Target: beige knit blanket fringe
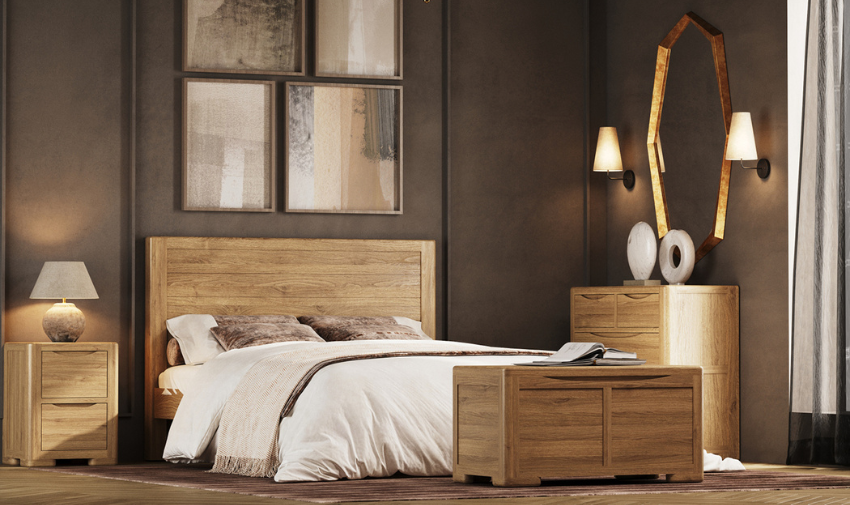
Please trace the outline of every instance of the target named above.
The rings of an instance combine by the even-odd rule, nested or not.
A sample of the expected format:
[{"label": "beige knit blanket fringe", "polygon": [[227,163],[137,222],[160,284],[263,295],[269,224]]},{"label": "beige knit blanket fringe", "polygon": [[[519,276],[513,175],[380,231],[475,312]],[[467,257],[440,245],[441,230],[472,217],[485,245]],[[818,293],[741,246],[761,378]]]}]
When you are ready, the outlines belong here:
[{"label": "beige knit blanket fringe", "polygon": [[214,465],[210,472],[233,474],[255,477],[273,477],[279,465],[277,444],[280,418],[289,413],[297,398],[315,374],[324,367],[334,363],[353,360],[408,356],[514,355],[551,355],[547,352],[500,348],[485,348],[471,344],[408,341],[402,342],[361,341],[357,342],[331,342],[274,355],[259,361],[249,369],[224,407],[218,429],[218,449]]}]

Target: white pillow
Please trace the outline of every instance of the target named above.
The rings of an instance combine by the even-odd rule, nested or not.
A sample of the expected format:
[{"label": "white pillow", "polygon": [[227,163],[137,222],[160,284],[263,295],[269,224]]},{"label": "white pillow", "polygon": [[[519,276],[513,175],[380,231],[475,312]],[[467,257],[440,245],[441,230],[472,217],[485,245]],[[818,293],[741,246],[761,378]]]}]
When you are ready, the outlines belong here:
[{"label": "white pillow", "polygon": [[431,339],[433,338],[423,332],[421,322],[414,320],[410,318],[399,316],[392,316],[398,324],[408,326],[414,329],[416,333],[425,338]]},{"label": "white pillow", "polygon": [[200,364],[205,362],[226,351],[215,338],[209,328],[218,326],[212,315],[204,314],[188,314],[169,319],[165,322],[169,333],[178,341],[182,354],[187,365]]}]

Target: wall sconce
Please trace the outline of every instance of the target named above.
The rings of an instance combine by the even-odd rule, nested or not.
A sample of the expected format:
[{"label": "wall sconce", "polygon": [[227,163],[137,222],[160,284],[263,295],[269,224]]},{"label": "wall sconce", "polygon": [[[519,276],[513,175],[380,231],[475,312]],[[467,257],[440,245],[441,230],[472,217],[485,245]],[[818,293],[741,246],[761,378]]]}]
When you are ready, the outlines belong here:
[{"label": "wall sconce", "polygon": [[[601,127],[599,132],[596,152],[592,171],[597,172],[605,172],[609,180],[622,180],[625,188],[630,189],[634,187],[635,181],[635,176],[633,170],[626,170],[624,173],[622,163],[620,152],[616,127]],[[609,176],[609,172],[623,172],[623,176],[618,178]]]},{"label": "wall sconce", "polygon": [[84,262],[66,261],[49,261],[44,264],[30,297],[32,299],[62,299],[62,303],[55,303],[44,315],[42,325],[45,332],[52,342],[75,342],[85,329],[85,319],[83,313],[72,303],[66,303],[66,299],[99,299],[98,295],[85,266]]},{"label": "wall sconce", "polygon": [[[756,169],[760,178],[765,179],[770,175],[770,164],[768,159],[758,157],[755,142],[750,112],[734,112],[732,116],[725,158],[727,160],[740,160],[742,168],[752,169]],[[748,166],[744,164],[744,160],[759,160],[755,166]]]}]

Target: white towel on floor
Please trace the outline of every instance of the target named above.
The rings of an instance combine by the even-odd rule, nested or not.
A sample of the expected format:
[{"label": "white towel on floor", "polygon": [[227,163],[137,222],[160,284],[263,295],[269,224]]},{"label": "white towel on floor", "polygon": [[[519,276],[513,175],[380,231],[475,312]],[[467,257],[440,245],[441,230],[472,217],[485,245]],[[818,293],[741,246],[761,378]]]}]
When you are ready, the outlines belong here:
[{"label": "white towel on floor", "polygon": [[742,471],[746,469],[739,460],[732,458],[725,458],[725,459],[718,455],[710,453],[704,450],[704,472],[723,472]]}]

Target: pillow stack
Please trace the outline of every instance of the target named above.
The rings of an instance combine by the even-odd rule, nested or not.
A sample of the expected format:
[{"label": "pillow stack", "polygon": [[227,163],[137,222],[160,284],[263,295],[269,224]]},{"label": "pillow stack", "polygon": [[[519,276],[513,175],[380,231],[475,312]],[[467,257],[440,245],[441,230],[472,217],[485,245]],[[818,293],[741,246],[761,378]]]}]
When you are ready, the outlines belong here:
[{"label": "pillow stack", "polygon": [[390,339],[417,340],[431,340],[421,329],[421,323],[406,317],[317,316],[302,316],[298,318],[290,315],[224,315],[188,314],[167,320],[166,325],[170,335],[167,347],[167,359],[170,366],[201,364],[226,351],[278,342],[303,341],[321,342],[326,341],[377,340]]},{"label": "pillow stack", "polygon": [[383,317],[339,316],[302,316],[297,319],[302,323],[310,326],[326,341],[377,340],[387,339],[420,340],[431,340],[421,330],[411,325],[399,324],[399,319],[407,318]]}]

